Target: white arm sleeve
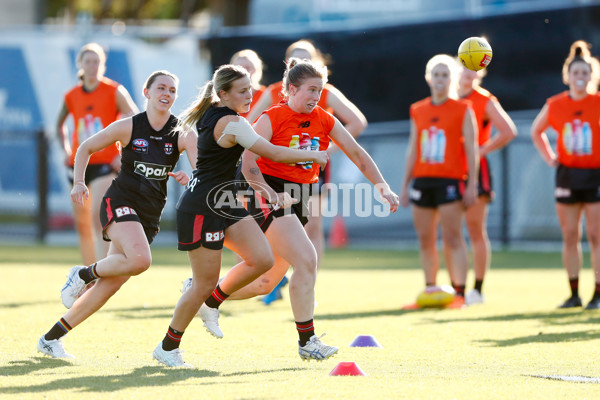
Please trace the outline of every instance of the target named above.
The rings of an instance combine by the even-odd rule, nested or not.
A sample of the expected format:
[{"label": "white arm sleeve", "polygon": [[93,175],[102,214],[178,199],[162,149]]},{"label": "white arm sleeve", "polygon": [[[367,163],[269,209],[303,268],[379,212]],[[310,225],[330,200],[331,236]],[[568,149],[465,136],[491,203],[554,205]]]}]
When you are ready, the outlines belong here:
[{"label": "white arm sleeve", "polygon": [[254,130],[247,120],[243,117],[239,117],[237,121],[228,123],[223,131],[223,135],[229,134],[234,136],[237,143],[244,147],[244,148],[249,149],[260,137]]}]

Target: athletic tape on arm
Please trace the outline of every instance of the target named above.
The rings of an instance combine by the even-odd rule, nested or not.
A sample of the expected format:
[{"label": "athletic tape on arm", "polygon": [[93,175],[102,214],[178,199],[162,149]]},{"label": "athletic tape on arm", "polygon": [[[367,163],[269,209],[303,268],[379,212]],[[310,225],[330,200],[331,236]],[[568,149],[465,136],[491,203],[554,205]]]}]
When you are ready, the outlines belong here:
[{"label": "athletic tape on arm", "polygon": [[223,131],[223,135],[228,134],[235,136],[236,142],[242,146],[247,149],[251,147],[260,137],[254,130],[246,119],[240,116],[237,121],[228,123]]}]

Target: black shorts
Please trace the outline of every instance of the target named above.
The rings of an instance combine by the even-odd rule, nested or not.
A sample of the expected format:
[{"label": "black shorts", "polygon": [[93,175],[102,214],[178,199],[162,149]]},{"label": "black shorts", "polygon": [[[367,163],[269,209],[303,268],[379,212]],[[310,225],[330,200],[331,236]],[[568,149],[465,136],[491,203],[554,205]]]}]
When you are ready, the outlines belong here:
[{"label": "black shorts", "polygon": [[288,208],[284,209],[273,209],[271,205],[267,203],[265,199],[261,197],[252,190],[254,196],[252,200],[247,202],[247,208],[249,213],[257,221],[263,232],[266,232],[274,218],[278,218],[287,215],[295,214],[303,226],[308,222],[309,211],[308,202],[312,193],[312,184],[302,184],[267,175],[263,175],[267,184],[277,193],[286,192],[299,201]]},{"label": "black shorts", "polygon": [[205,215],[193,214],[177,210],[177,221],[178,249],[182,251],[188,251],[203,247],[214,250],[220,250],[224,247],[225,229],[246,217],[248,213],[245,209],[240,207],[227,210],[227,215],[219,215],[208,211]]},{"label": "black shorts", "polygon": [[100,210],[100,220],[103,227],[103,238],[106,242],[111,240],[107,235],[106,230],[108,226],[111,222],[117,223],[127,221],[137,221],[142,225],[144,232],[149,244],[151,244],[159,231],[160,216],[164,205],[159,207],[160,213],[153,215],[148,215],[148,213],[144,213],[142,208],[127,196],[117,196],[113,191],[112,195],[109,195],[110,188],[106,196],[103,198]]},{"label": "black shorts", "polygon": [[555,191],[554,193],[556,202],[565,204],[586,203],[592,203],[600,201],[600,169],[594,168],[575,168],[567,167],[563,165],[559,165],[556,170],[555,183]]},{"label": "black shorts", "polygon": [[457,179],[439,178],[415,178],[409,193],[410,202],[421,207],[432,208],[436,208],[441,205],[462,200],[465,187],[465,182]]},{"label": "black shorts", "polygon": [[494,197],[493,187],[492,182],[492,175],[489,163],[486,157],[482,157],[480,161],[479,175],[478,186],[478,197],[486,196],[491,201]]},{"label": "black shorts", "polygon": [[[88,185],[94,180],[103,176],[114,174],[116,175],[116,173],[110,164],[89,164],[86,168],[84,180],[86,185]],[[73,167],[69,167],[67,171],[68,178],[71,185],[73,184],[74,180],[74,172]]]},{"label": "black shorts", "polygon": [[591,203],[600,202],[600,187],[588,189],[572,189],[568,188],[556,187],[555,190],[555,201],[558,203],[568,204],[585,203]]},{"label": "black shorts", "polygon": [[322,195],[327,193],[323,193],[323,187],[325,183],[329,183],[330,181],[330,163],[327,163],[327,164],[324,170],[319,169],[318,181],[313,187],[313,193],[315,194]]}]

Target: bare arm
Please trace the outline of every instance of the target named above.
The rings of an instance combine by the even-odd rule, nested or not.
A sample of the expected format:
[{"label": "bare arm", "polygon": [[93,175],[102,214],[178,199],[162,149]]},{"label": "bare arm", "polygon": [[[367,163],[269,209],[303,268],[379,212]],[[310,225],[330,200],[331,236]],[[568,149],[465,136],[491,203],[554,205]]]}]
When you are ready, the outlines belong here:
[{"label": "bare arm", "polygon": [[468,175],[467,186],[463,198],[463,203],[467,206],[474,204],[477,196],[477,186],[479,162],[479,156],[476,150],[476,144],[478,141],[477,130],[475,126],[475,120],[474,113],[471,108],[468,108],[464,117],[462,130],[463,130],[465,154],[467,159]]},{"label": "bare arm", "polygon": [[417,141],[416,140],[417,134],[416,130],[416,126],[413,119],[411,117],[410,122],[410,131],[408,144],[405,157],[405,166],[402,183],[400,199],[402,207],[408,207],[409,203],[409,185],[412,178],[412,174],[416,159],[416,155],[417,151],[416,146]]},{"label": "bare arm", "polygon": [[60,110],[57,118],[56,127],[57,136],[60,144],[66,155],[65,162],[66,164],[72,152],[72,149],[69,141],[69,137],[68,132],[64,124],[68,116],[69,112],[64,101]]},{"label": "bare arm", "polygon": [[117,89],[116,99],[118,111],[121,113],[122,117],[130,117],[140,112],[137,106],[126,89],[120,84]]},{"label": "bare arm", "polygon": [[329,92],[327,99],[327,106],[331,108],[336,116],[343,124],[346,130],[355,138],[356,138],[363,132],[367,125],[367,122],[366,118],[361,111],[336,88],[328,84],[327,88]]},{"label": "bare arm", "polygon": [[126,118],[115,122],[110,125],[81,143],[76,154],[74,168],[74,185],[71,193],[71,197],[73,201],[83,205],[83,200],[88,198],[89,194],[84,179],[86,169],[91,155],[107,147],[119,142],[124,146],[128,144],[131,139],[132,126],[133,126],[131,118]]},{"label": "bare arm", "polygon": [[551,167],[555,167],[558,165],[557,156],[550,144],[545,130],[549,126],[548,113],[548,106],[547,103],[536,117],[531,128],[531,137],[535,147],[542,157],[546,164]]},{"label": "bare arm", "polygon": [[[195,168],[195,164],[197,160],[197,135],[195,131],[191,129],[189,129],[178,135],[178,147],[181,152],[185,151],[189,162],[193,170]],[[168,173],[170,176],[176,179],[176,181],[182,185],[186,185],[189,181],[189,176],[182,169],[177,171]]]},{"label": "bare arm", "polygon": [[340,122],[336,119],[333,129],[329,134],[331,138],[334,142],[348,157],[359,169],[363,174],[378,190],[383,198],[390,203],[390,208],[393,213],[397,210],[399,203],[398,196],[392,191],[380,172],[376,164],[367,152],[358,144],[354,138],[344,127]]},{"label": "bare arm", "polygon": [[[262,197],[272,204],[276,204],[284,208],[291,206],[292,200],[288,193],[276,193],[266,182],[256,162],[260,156],[249,150],[245,150],[242,156],[242,172],[245,178],[253,189]],[[256,132],[260,135],[263,140],[268,141],[272,138],[272,129],[269,117],[264,114],[254,126]]]},{"label": "bare arm", "polygon": [[479,152],[480,157],[482,157],[505,146],[517,136],[517,129],[514,123],[508,114],[504,110],[497,100],[489,100],[486,106],[485,113],[491,124],[495,126],[498,132],[489,140],[480,147]]},{"label": "bare arm", "polygon": [[[305,161],[310,161],[318,163],[322,166],[326,165],[328,158],[327,153],[323,151],[311,151],[292,149],[286,147],[273,145],[270,141],[272,134],[270,119],[266,115],[261,117],[255,126],[260,128],[264,132],[271,132],[267,140],[261,136],[249,147],[240,140],[240,144],[258,155],[279,163],[295,163]],[[229,123],[238,124],[243,118],[236,116],[225,116],[218,121],[215,127],[214,132],[215,139],[221,147],[231,147],[238,143],[239,138],[232,134],[224,134]],[[252,130],[252,128],[243,120],[244,123],[240,125],[240,129],[247,129]]]}]

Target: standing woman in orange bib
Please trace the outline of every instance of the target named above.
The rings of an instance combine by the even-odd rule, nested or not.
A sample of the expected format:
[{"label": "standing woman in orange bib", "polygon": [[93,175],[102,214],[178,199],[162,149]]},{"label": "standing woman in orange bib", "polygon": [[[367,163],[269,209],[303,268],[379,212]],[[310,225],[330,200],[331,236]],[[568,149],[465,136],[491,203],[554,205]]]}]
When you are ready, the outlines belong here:
[{"label": "standing woman in orange bib", "polygon": [[[465,300],[468,305],[483,303],[484,299],[482,292],[484,278],[491,261],[491,247],[487,231],[487,219],[489,204],[494,198],[492,175],[487,155],[504,147],[517,136],[517,130],[515,124],[504,110],[495,96],[480,86],[482,78],[487,74],[487,69],[472,71],[459,64],[461,70],[458,88],[458,94],[460,98],[470,101],[474,112],[475,120],[478,130],[478,151],[480,161],[478,183],[478,195],[474,205],[466,209],[465,220],[473,255],[473,264],[475,276],[474,288],[466,292]],[[452,277],[452,269],[451,258],[446,254],[445,260],[448,265],[448,269]],[[492,125],[498,131],[492,137]],[[447,246],[443,247],[447,254]]]},{"label": "standing woman in orange bib", "polygon": [[[140,112],[126,89],[121,85],[105,77],[106,63],[106,54],[98,43],[88,43],[81,48],[76,58],[79,83],[64,95],[64,102],[58,115],[57,124],[58,139],[65,152],[65,163],[68,167],[70,184],[73,184],[73,171],[76,153],[81,143],[118,119],[135,115]],[[82,204],[72,202],[76,230],[78,234],[83,264],[89,265],[107,256],[108,244],[102,240],[102,227],[99,220],[100,206],[104,195],[120,168],[120,156],[117,143],[93,154],[86,170],[85,181],[90,193],[91,201]],[[65,121],[70,113],[73,117],[74,131],[70,135],[65,126]]]},{"label": "standing woman in orange bib", "polygon": [[[457,99],[458,66],[451,56],[440,54],[430,59],[426,66],[425,78],[431,90],[431,96],[411,105],[410,110],[410,133],[400,200],[405,208],[412,202],[413,223],[419,240],[421,262],[424,270],[426,286],[435,286],[439,264],[439,257],[437,247],[437,225],[441,225],[442,237],[447,246],[453,269],[453,286],[457,293],[452,306],[459,307],[464,305],[464,294],[468,265],[467,249],[462,230],[462,224],[466,208],[474,204],[477,196],[477,179],[478,157],[474,147],[477,142],[477,134],[473,112],[468,101]],[[412,188],[408,188],[412,180]]]},{"label": "standing woman in orange bib", "polygon": [[[579,293],[579,275],[582,265],[582,251],[581,247],[582,229],[581,221],[584,214],[586,219],[587,237],[589,243],[591,264],[595,277],[595,288],[593,296],[586,309],[600,309],[600,126],[600,96],[596,93],[600,76],[600,64],[596,58],[592,57],[587,43],[580,40],[573,43],[568,56],[564,63],[562,73],[563,82],[568,85],[569,89],[548,99],[546,103],[532,124],[531,135],[534,145],[548,166],[556,168],[555,189],[556,210],[563,238],[562,260],[569,279],[571,295],[559,308],[582,307],[582,302]],[[545,131],[550,126],[557,132],[556,152],[552,149]]]}]

